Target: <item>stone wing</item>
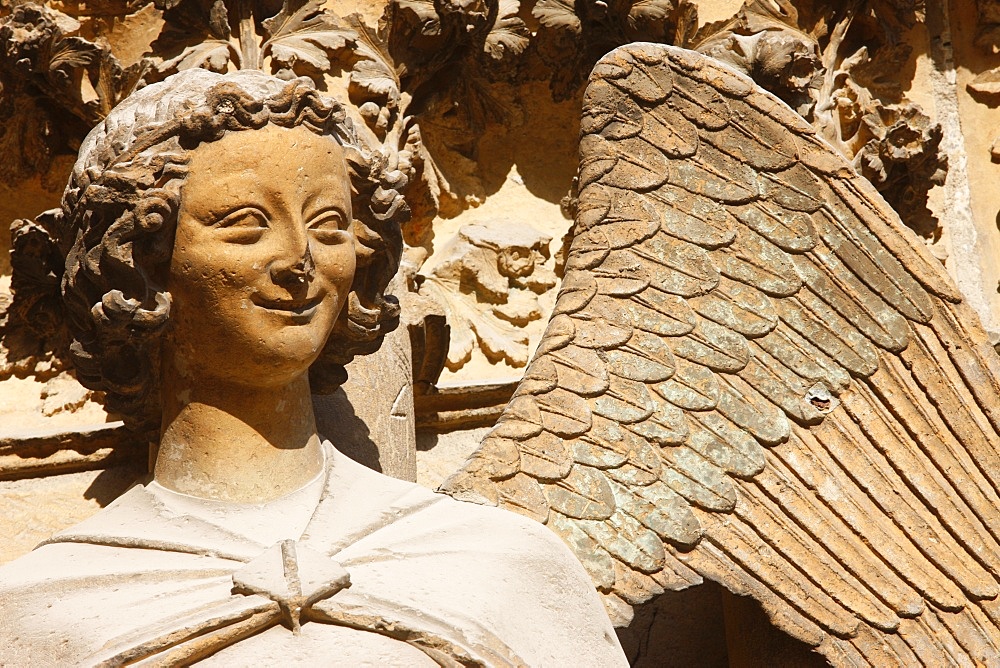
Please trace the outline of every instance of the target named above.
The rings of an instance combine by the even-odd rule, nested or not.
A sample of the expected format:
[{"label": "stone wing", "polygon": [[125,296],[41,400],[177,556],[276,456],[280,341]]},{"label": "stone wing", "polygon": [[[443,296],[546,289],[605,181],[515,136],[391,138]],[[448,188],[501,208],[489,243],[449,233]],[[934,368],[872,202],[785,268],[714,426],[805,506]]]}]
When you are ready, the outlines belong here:
[{"label": "stone wing", "polygon": [[759,601],[777,626],[815,648],[836,664],[943,665],[1000,657],[1000,385],[1000,359],[938,262],[920,245],[871,185],[789,108],[745,77],[696,53],[660,45],[640,44],[619,48],[596,65],[584,100],[578,213],[565,278],[550,325],[521,385],[494,430],[443,490],[460,498],[499,505],[543,521],[566,540],[592,576],[617,624],[628,620],[633,605],[707,577]]}]

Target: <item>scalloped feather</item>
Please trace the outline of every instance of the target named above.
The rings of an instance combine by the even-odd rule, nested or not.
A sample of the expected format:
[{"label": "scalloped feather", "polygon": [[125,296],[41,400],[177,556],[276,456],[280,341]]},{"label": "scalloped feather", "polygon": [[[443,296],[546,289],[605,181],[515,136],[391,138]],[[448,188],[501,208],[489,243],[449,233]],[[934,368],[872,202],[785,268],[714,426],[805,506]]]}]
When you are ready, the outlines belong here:
[{"label": "scalloped feather", "polygon": [[554,315],[521,386],[491,437],[441,489],[462,498],[501,505],[546,521],[579,555],[618,624],[630,619],[630,606],[707,577],[758,601],[776,625],[838,664],[968,664],[997,655],[1000,622],[1000,359],[947,276],[872,187],[797,114],[743,76],[700,54],[662,45],[635,44],[612,51],[595,67],[584,101],[578,218]]}]

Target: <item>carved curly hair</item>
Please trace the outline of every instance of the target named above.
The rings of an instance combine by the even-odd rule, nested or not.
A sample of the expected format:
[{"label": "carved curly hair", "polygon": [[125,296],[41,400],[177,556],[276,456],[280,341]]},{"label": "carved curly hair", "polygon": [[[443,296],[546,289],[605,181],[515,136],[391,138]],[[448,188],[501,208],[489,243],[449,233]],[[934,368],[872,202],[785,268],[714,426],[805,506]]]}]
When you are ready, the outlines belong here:
[{"label": "carved curly hair", "polygon": [[383,292],[397,270],[402,244],[400,226],[410,214],[399,192],[406,185],[406,174],[391,168],[385,154],[363,147],[341,105],[320,95],[304,80],[286,82],[253,70],[221,75],[201,70],[187,70],[143,89],[123,101],[84,141],[63,198],[59,242],[66,261],[61,288],[71,337],[70,354],[83,385],[106,393],[108,408],[124,415],[127,426],[141,431],[159,426],[159,343],[169,318],[170,294],[164,289],[172,251],[181,187],[187,174],[188,153],[202,143],[216,141],[229,132],[258,129],[269,123],[288,128],[303,126],[320,135],[330,135],[344,147],[352,188],[353,230],[358,242],[358,267],[346,305],[323,352],[309,370],[313,392],[330,393],[348,377],[344,367],[354,356],[374,352],[398,322],[398,302]]}]

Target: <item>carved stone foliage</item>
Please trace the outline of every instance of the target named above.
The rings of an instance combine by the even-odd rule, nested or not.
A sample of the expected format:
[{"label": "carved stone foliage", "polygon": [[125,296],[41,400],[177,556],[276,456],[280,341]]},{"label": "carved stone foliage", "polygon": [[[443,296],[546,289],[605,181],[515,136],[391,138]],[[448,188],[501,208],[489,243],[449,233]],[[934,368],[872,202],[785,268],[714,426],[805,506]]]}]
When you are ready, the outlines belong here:
[{"label": "carved stone foliage", "polygon": [[492,362],[503,360],[515,368],[525,367],[529,359],[528,337],[522,328],[530,322],[542,319],[549,311],[538,298],[557,285],[556,275],[544,264],[549,258],[550,238],[526,225],[499,230],[481,225],[469,225],[461,228],[444,250],[442,259],[425,276],[419,290],[420,295],[429,296],[442,305],[452,335],[446,363],[449,369],[456,370],[470,359],[474,347],[478,345]]},{"label": "carved stone foliage", "polygon": [[[412,165],[416,177],[407,196],[414,211],[414,222],[407,230],[407,241],[416,244],[425,240],[430,231],[429,223],[442,207],[455,209],[458,196],[422,139],[421,125],[426,120],[465,138],[477,135],[488,120],[504,120],[503,104],[488,91],[488,83],[502,76],[527,42],[527,30],[517,15],[518,2],[435,3],[430,0],[391,1],[376,26],[366,25],[356,13],[342,18],[322,9],[322,2],[288,2],[279,14],[258,24],[239,14],[239,32],[230,29],[225,2],[217,0],[210,11],[189,9],[182,3],[164,13],[170,27],[153,46],[169,53],[182,49],[156,66],[163,75],[188,67],[268,67],[279,76],[310,76],[324,89],[324,76],[347,72],[349,96],[370,131],[394,152],[404,169]],[[201,32],[193,33],[186,27],[196,22]],[[472,156],[475,147],[463,146],[465,155]]]},{"label": "carved stone foliage", "polygon": [[452,216],[464,207],[461,201],[464,195],[453,188],[433,152],[425,145],[423,125],[435,126],[438,152],[449,152],[462,169],[474,168],[475,139],[488,122],[505,122],[509,109],[491,89],[491,82],[509,78],[514,73],[514,61],[527,45],[528,31],[518,15],[518,0],[458,2],[433,2],[429,0],[395,0],[389,3],[376,29],[365,25],[356,17],[347,18],[358,34],[350,60],[350,95],[369,128],[382,140],[399,148],[402,159],[412,162],[416,179],[407,195],[415,216],[405,235],[411,245],[425,244],[432,234],[430,223],[439,211]]},{"label": "carved stone foliage", "polygon": [[52,9],[29,3],[15,6],[10,14],[0,20],[0,113],[5,120],[0,130],[0,149],[5,157],[0,163],[0,180],[15,182],[35,174],[46,172],[53,156],[59,153],[75,153],[75,148],[82,136],[134,87],[145,68],[144,63],[123,68],[108,47],[80,37],[81,23],[77,19]]},{"label": "carved stone foliage", "polygon": [[407,195],[415,220],[405,231],[410,244],[422,243],[430,232],[429,224],[444,203],[458,198],[422,139],[421,126],[426,118],[439,121],[447,112],[459,117],[450,121],[455,131],[467,136],[479,133],[487,119],[503,120],[502,107],[487,91],[486,83],[502,75],[511,58],[523,51],[528,33],[518,15],[518,2],[507,0],[502,2],[436,3],[431,0],[393,0],[376,26],[367,25],[358,14],[340,17],[325,9],[319,0],[288,0],[270,19],[265,4],[216,1],[208,5],[190,0],[157,0],[157,6],[164,9],[165,29],[153,44],[153,70],[157,79],[188,67],[204,67],[217,71],[235,68],[263,68],[280,77],[308,76],[322,89],[327,89],[328,77],[346,73],[350,98],[370,132],[389,149],[386,153],[405,171],[413,170],[415,178]]},{"label": "carved stone foliage", "polygon": [[536,37],[541,58],[552,70],[551,89],[557,100],[575,96],[593,66],[601,56],[618,46],[632,42],[641,41],[683,44],[698,26],[696,3],[686,0],[613,0],[609,2],[586,0],[539,0],[531,12],[540,24]]},{"label": "carved stone foliage", "polygon": [[942,232],[926,205],[929,189],[944,182],[948,159],[939,150],[942,130],[920,107],[906,99],[901,76],[912,56],[912,47],[900,41],[903,32],[924,19],[920,0],[900,2],[804,3],[785,0],[751,0],[730,20],[704,26],[686,46],[721,60],[750,75],[761,86],[783,99],[811,122],[826,140],[851,160],[860,173],[871,181],[913,230],[934,241]]},{"label": "carved stone foliage", "polygon": [[[72,156],[83,134],[129,91],[183,69],[201,67],[217,71],[256,67],[282,77],[308,76],[319,89],[348,95],[356,119],[396,168],[410,175],[406,196],[414,215],[404,232],[407,243],[436,259],[442,245],[474,243],[461,237],[442,239],[435,231],[436,221],[455,217],[492,195],[483,182],[480,140],[488,128],[536,122],[526,112],[519,92],[539,81],[548,85],[555,100],[578,100],[590,68],[610,49],[636,40],[681,45],[726,61],[796,108],[881,191],[909,225],[933,240],[941,231],[926,207],[927,190],[943,180],[946,161],[939,151],[940,127],[905,96],[901,74],[913,57],[899,35],[923,19],[918,0],[866,0],[848,4],[818,0],[751,0],[729,19],[700,26],[695,0],[542,0],[522,6],[518,0],[389,0],[377,23],[358,14],[338,15],[318,0],[150,0],[74,7],[74,15],[27,3],[0,12],[0,110],[9,120],[0,130],[0,147],[9,158],[0,163],[0,176],[12,183],[47,171],[54,156]],[[446,313],[451,332],[446,351],[433,353],[455,371],[478,347],[488,360],[522,367],[530,353],[524,328],[543,316],[533,309],[554,299],[549,279],[528,287],[503,276],[511,293],[501,299],[448,273],[459,265],[415,266],[424,297],[440,302],[426,313]],[[123,56],[107,26],[144,12],[156,15],[140,56]],[[59,189],[66,163],[47,176],[52,191]],[[516,244],[488,251],[499,256],[520,251]]]},{"label": "carved stone foliage", "polygon": [[[518,13],[518,1],[436,3],[431,0],[393,0],[376,27],[365,24],[357,13],[342,18],[323,8],[318,0],[288,0],[284,3],[183,0],[156,0],[150,4],[162,13],[163,25],[142,62],[123,69],[109,47],[79,37],[81,23],[66,14],[30,3],[15,7],[0,23],[0,37],[3,41],[0,76],[4,77],[3,103],[16,112],[18,123],[6,124],[3,141],[37,141],[58,125],[70,146],[135,87],[157,81],[185,68],[200,67],[220,72],[235,69],[262,69],[282,77],[307,76],[321,89],[327,89],[328,78],[347,72],[351,99],[373,134],[402,153],[400,159],[412,159],[422,179],[424,226],[437,211],[441,196],[451,196],[448,184],[421,143],[420,119],[456,113],[455,129],[479,131],[487,120],[503,120],[503,105],[486,90],[488,83],[511,73],[510,61],[524,50],[529,35]],[[25,127],[29,122],[42,123],[27,98],[42,100],[45,108],[63,109],[81,121],[67,125],[63,118],[51,121],[45,128]],[[39,159],[26,149],[14,153],[24,159],[6,164],[8,178],[16,179],[38,169]],[[120,7],[122,16],[137,9],[135,5]],[[413,192],[410,199],[420,200],[420,194]]]},{"label": "carved stone foliage", "polygon": [[13,373],[24,374],[31,372],[41,376],[63,368],[62,355],[47,355],[51,350],[62,354],[67,344],[62,325],[65,316],[58,293],[59,277],[56,272],[60,262],[53,242],[52,217],[44,214],[32,221],[21,219],[14,222],[11,229],[12,243],[11,253],[13,266],[12,285],[13,298],[4,310],[0,325],[4,334],[3,345],[0,349],[0,378],[7,377]]},{"label": "carved stone foliage", "polygon": [[281,77],[309,76],[321,83],[323,74],[333,68],[331,57],[343,49],[355,35],[332,15],[322,10],[322,3],[294,1],[284,3],[277,13],[269,12],[260,4],[238,2],[226,3],[220,0],[208,3],[189,0],[155,0],[156,7],[164,11],[165,28],[153,44],[153,73],[149,78],[160,79],[181,70],[197,67],[223,73],[231,68],[268,70]]}]

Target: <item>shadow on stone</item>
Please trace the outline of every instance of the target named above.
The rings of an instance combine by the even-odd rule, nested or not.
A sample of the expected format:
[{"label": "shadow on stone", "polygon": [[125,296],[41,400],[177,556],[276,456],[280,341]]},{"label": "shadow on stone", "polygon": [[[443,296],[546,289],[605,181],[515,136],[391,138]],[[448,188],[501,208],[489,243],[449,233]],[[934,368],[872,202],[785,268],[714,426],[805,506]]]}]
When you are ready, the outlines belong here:
[{"label": "shadow on stone", "polygon": [[616,630],[631,666],[638,668],[720,668],[727,667],[810,668],[829,665],[807,645],[796,640],[774,627],[761,607],[754,600],[733,595],[714,582],[707,581],[702,585],[676,592],[668,591],[635,609],[635,615],[630,625]]},{"label": "shadow on stone", "polygon": [[144,466],[135,464],[112,467],[101,471],[94,479],[84,492],[84,498],[95,501],[102,507],[106,507],[134,484],[145,476],[147,472]]},{"label": "shadow on stone", "polygon": [[352,459],[378,472],[382,472],[378,447],[372,440],[368,426],[355,412],[343,389],[339,388],[333,393],[328,395],[313,395],[313,403],[318,431],[321,436],[330,440],[338,450]]}]

